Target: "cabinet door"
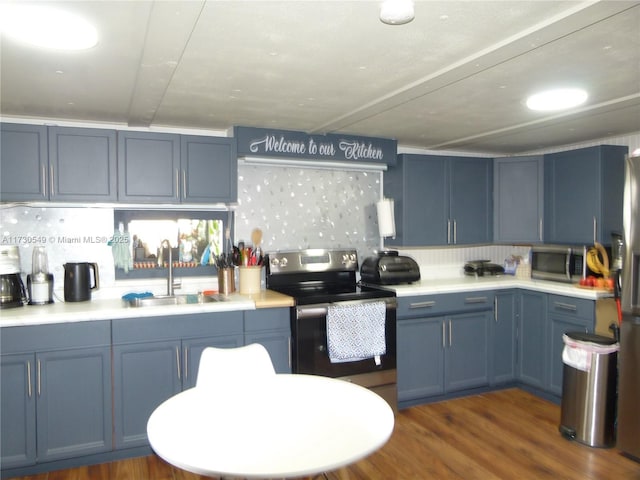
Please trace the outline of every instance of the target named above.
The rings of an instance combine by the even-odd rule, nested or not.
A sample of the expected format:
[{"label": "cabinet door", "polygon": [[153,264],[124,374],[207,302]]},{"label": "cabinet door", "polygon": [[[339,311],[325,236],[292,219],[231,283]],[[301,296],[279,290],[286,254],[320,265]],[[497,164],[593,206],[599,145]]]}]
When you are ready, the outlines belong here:
[{"label": "cabinet door", "polygon": [[178,135],[140,132],[118,132],[118,198],[125,201],[148,203],[160,202],[169,203],[180,203],[180,143]]},{"label": "cabinet door", "polygon": [[531,292],[522,292],[520,296],[518,334],[518,377],[522,382],[535,387],[543,388],[545,384],[546,354],[545,344],[547,319],[546,294]]},{"label": "cabinet door", "polygon": [[445,349],[445,391],[449,392],[488,385],[489,381],[489,328],[491,316],[491,311],[482,311],[451,316],[446,319],[447,337]]},{"label": "cabinet door", "polygon": [[117,200],[117,193],[116,134],[115,130],[79,128],[50,127],[48,134],[49,147],[50,181],[52,188],[50,195],[50,200],[73,201],[85,201],[104,202]]},{"label": "cabinet door", "polygon": [[0,356],[0,392],[2,408],[0,412],[1,416],[1,436],[0,440],[1,454],[0,462],[3,468],[17,467],[34,464],[36,460],[36,412],[35,379],[35,357],[32,353],[22,355],[6,355]]},{"label": "cabinet door", "polygon": [[494,160],[494,242],[542,242],[542,227],[544,202],[543,197],[544,189],[543,168],[544,162],[542,156],[503,158]]},{"label": "cabinet door", "polygon": [[0,128],[0,197],[2,201],[40,201],[48,199],[49,186],[48,181],[47,130],[44,126],[1,123]]},{"label": "cabinet door", "polygon": [[275,369],[277,373],[291,373],[291,339],[289,330],[282,330],[278,331],[249,333],[245,334],[245,344],[258,343],[264,346],[268,351]]},{"label": "cabinet door", "polygon": [[237,158],[235,140],[231,138],[188,136],[181,136],[181,166],[182,198],[184,202],[225,203],[232,203],[237,201]]},{"label": "cabinet door", "polygon": [[395,198],[396,218],[396,238],[385,240],[391,245],[417,246],[428,245],[447,245],[447,221],[449,217],[449,206],[447,176],[447,157],[415,155],[400,155],[397,166],[390,168],[384,177],[384,184],[385,195]]},{"label": "cabinet door", "polygon": [[111,359],[109,347],[103,347],[40,353],[36,354],[37,383],[36,387],[37,403],[37,441],[38,461],[48,461],[110,451],[112,446]]},{"label": "cabinet door", "polygon": [[444,354],[443,349],[445,324],[442,317],[426,319],[422,318],[397,320],[397,364],[398,398],[400,402],[407,401],[444,393]]},{"label": "cabinet door", "polygon": [[516,353],[516,324],[515,293],[511,292],[497,292],[495,298],[494,317],[492,323],[492,348],[491,383],[494,385],[513,381],[515,377]]},{"label": "cabinet door", "polygon": [[624,158],[628,151],[626,146],[604,145],[545,155],[545,242],[590,244],[596,241],[606,244],[610,243],[611,231],[623,231],[623,222]]},{"label": "cabinet door", "polygon": [[493,218],[492,205],[492,160],[482,158],[453,158],[450,162],[450,226],[451,230],[449,243],[460,244],[487,243],[492,240],[493,231],[492,222]]},{"label": "cabinet door", "polygon": [[181,365],[182,390],[191,388],[196,386],[199,362],[202,352],[206,347],[229,348],[241,347],[243,343],[242,335],[228,335],[226,336],[220,336],[196,339],[182,340],[182,347],[183,361]]},{"label": "cabinet door", "polygon": [[181,375],[179,370],[181,351],[180,341],[167,341],[128,345],[114,345],[113,350],[114,380],[114,428],[116,449],[148,445],[146,430],[147,420],[155,408],[162,402],[181,391]]}]

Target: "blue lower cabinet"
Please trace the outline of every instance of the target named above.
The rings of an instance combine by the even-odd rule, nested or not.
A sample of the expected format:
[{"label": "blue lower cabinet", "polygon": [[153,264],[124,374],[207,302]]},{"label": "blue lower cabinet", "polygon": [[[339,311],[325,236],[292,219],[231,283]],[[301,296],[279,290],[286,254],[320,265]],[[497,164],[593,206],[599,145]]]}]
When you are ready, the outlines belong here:
[{"label": "blue lower cabinet", "polygon": [[37,403],[37,443],[38,461],[43,462],[105,452],[112,450],[111,381],[111,356],[109,347],[94,348],[40,353],[36,354],[36,373],[38,378],[36,387]]},{"label": "blue lower cabinet", "polygon": [[536,292],[522,291],[519,296],[518,346],[517,375],[519,381],[532,387],[544,389],[546,384],[547,348],[546,342],[547,336],[547,294]]},{"label": "blue lower cabinet", "polygon": [[491,311],[482,311],[453,315],[447,318],[445,325],[446,329],[445,336],[446,341],[445,350],[445,391],[450,392],[485,386],[489,384],[489,328],[491,317]]},{"label": "blue lower cabinet", "polygon": [[264,346],[269,353],[275,369],[277,373],[291,373],[291,342],[290,319],[290,308],[268,308],[248,311],[244,312],[244,344],[258,343]]},{"label": "blue lower cabinet", "polygon": [[443,336],[444,320],[442,316],[432,318],[422,318],[402,319],[397,321],[397,377],[398,401],[403,402],[415,400],[444,393],[444,357]]},{"label": "blue lower cabinet", "polygon": [[0,355],[0,366],[1,424],[1,453],[0,462],[3,468],[8,468],[35,464],[36,460],[36,408],[35,377],[35,354],[30,354]]},{"label": "blue lower cabinet", "polygon": [[111,355],[109,344],[109,322],[84,323],[26,327],[3,327],[1,340],[3,353],[0,357],[1,393],[1,463],[3,469],[25,466],[107,452],[112,449]]},{"label": "blue lower cabinet", "polygon": [[491,322],[492,329],[491,340],[492,363],[490,369],[491,373],[491,377],[490,381],[491,385],[496,385],[505,384],[513,381],[516,377],[516,356],[517,352],[516,323],[518,318],[518,314],[516,308],[516,292],[510,291],[496,291],[494,306],[493,318]]},{"label": "blue lower cabinet", "polygon": [[488,385],[489,381],[489,343],[491,311],[483,310],[442,316],[402,319],[398,320],[397,329],[398,401],[407,405],[430,397]]}]

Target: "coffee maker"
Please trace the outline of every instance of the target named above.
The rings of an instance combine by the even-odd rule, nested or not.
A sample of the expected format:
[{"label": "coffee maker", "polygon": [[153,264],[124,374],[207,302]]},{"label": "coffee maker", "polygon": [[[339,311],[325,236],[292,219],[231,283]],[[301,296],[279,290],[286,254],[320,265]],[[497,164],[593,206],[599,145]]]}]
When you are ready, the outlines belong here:
[{"label": "coffee maker", "polygon": [[26,295],[24,286],[21,276],[21,272],[19,250],[17,246],[0,246],[0,309],[11,308],[23,306],[26,301]]},{"label": "coffee maker", "polygon": [[29,305],[41,305],[53,303],[53,283],[54,277],[49,271],[47,254],[43,246],[35,246],[33,250],[32,259],[32,273],[27,276],[27,287],[29,294]]}]

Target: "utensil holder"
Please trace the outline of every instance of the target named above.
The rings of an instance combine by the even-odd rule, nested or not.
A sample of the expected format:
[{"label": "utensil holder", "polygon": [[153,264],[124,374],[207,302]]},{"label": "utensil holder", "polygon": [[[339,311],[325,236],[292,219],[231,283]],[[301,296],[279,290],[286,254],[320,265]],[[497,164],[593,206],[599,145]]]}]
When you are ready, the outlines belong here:
[{"label": "utensil holder", "polygon": [[218,289],[219,293],[224,294],[229,294],[235,292],[235,268],[218,268]]},{"label": "utensil holder", "polygon": [[260,292],[261,288],[261,276],[262,266],[248,266],[246,267],[239,267],[239,289],[241,294],[252,294]]}]

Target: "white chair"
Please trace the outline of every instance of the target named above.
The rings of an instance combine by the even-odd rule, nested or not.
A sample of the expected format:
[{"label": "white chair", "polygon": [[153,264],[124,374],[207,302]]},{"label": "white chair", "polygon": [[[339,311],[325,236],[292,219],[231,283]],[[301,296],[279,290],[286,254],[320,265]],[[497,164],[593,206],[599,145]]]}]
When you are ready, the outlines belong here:
[{"label": "white chair", "polygon": [[203,350],[200,360],[196,383],[196,388],[205,388],[229,391],[235,387],[240,388],[244,386],[248,386],[275,374],[275,370],[269,354],[263,345],[255,343],[246,346],[234,348],[224,348],[208,347]]}]

